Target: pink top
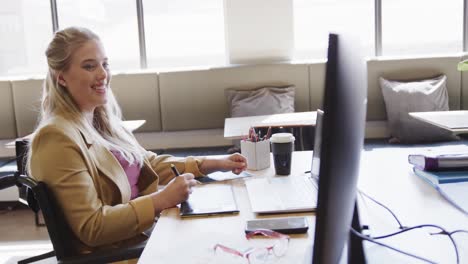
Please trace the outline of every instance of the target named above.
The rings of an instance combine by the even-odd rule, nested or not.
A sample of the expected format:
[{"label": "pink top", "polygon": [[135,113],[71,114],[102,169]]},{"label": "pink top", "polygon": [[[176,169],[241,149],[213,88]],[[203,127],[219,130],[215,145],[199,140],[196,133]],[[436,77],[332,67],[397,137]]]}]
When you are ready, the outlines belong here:
[{"label": "pink top", "polygon": [[141,169],[140,168],[139,163],[136,163],[130,164],[118,151],[112,150],[111,151],[116,158],[119,162],[124,170],[127,176],[131,189],[131,199],[133,199],[137,197],[139,191],[137,186],[138,178],[139,178]]}]

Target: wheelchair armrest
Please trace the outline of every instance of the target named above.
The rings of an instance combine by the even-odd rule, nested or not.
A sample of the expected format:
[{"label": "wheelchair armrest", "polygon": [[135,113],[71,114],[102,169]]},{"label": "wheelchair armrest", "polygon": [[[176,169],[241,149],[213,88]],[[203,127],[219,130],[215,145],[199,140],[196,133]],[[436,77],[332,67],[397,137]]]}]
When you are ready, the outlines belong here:
[{"label": "wheelchair armrest", "polygon": [[3,189],[5,189],[16,185],[16,176],[13,174],[9,175],[8,175],[1,177],[0,178],[0,190]]}]

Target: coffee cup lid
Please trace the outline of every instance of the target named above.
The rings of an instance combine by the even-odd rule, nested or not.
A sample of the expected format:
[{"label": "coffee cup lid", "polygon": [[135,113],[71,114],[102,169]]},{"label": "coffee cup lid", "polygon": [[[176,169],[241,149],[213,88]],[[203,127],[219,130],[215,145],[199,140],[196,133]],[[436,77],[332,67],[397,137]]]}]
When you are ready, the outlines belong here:
[{"label": "coffee cup lid", "polygon": [[290,133],[276,133],[272,135],[270,139],[270,142],[275,143],[286,143],[293,142],[295,141],[295,137]]}]

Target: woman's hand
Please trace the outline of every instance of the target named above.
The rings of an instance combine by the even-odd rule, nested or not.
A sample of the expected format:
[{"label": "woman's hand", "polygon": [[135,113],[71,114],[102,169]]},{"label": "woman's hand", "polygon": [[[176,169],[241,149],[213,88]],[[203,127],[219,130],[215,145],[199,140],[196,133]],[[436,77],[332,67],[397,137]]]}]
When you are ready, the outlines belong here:
[{"label": "woman's hand", "polygon": [[201,164],[199,170],[204,174],[208,174],[215,171],[231,171],[236,174],[239,174],[247,168],[247,163],[246,158],[242,155],[238,153],[234,153],[227,157],[222,159],[205,159]]},{"label": "woman's hand", "polygon": [[190,173],[184,173],[177,177],[167,184],[165,188],[159,192],[157,192],[152,195],[154,208],[156,213],[159,213],[163,210],[167,208],[173,207],[187,200],[192,191],[191,192],[191,187],[195,186],[198,182],[194,179],[194,175]]}]

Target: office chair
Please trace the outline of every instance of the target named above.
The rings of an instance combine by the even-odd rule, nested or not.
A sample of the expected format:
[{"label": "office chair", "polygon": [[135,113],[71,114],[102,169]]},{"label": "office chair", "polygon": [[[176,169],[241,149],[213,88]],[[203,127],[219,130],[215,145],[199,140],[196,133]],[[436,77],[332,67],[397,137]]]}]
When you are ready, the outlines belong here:
[{"label": "office chair", "polygon": [[[17,139],[15,142],[16,159],[17,169],[20,175],[27,175],[26,168],[27,155],[29,140],[27,139]],[[35,222],[36,226],[45,226],[45,223],[40,223],[40,212],[39,207],[35,204],[36,202],[32,193],[31,189],[24,186],[18,188],[19,194],[19,201],[23,204],[28,206],[34,211],[35,217]]]},{"label": "office chair", "polygon": [[76,247],[78,240],[72,232],[66,221],[62,211],[58,205],[53,194],[44,182],[37,182],[33,179],[18,172],[17,173],[0,178],[0,189],[7,188],[16,185],[19,187],[24,187],[31,191],[35,202],[28,204],[35,211],[42,211],[45,222],[53,247],[53,251],[19,261],[18,264],[23,264],[30,263],[55,256],[59,263],[67,264],[84,263],[106,263],[137,258],[139,258],[147,242],[145,242],[129,247],[95,251],[91,253],[79,253]]}]

